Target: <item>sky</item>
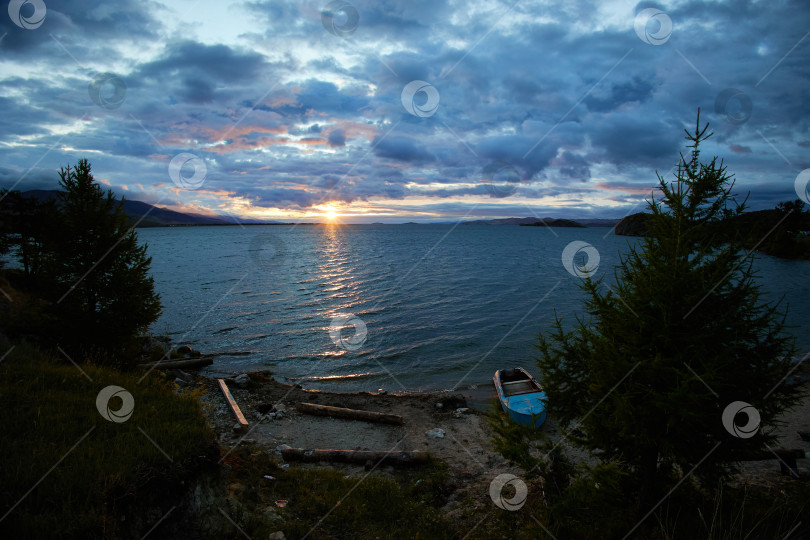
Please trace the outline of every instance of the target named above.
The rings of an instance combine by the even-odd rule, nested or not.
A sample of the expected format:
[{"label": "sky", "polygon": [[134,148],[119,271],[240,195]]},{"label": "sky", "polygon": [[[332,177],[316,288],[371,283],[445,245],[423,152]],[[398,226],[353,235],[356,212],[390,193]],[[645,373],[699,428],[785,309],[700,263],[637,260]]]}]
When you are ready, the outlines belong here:
[{"label": "sky", "polygon": [[58,169],[87,157],[97,180],[120,195],[175,210],[243,219],[361,222],[437,222],[505,217],[618,218],[644,209],[661,175],[671,181],[680,152],[686,152],[683,128],[694,128],[697,109],[715,135],[704,145],[702,157],[720,156],[736,180],[735,192],[755,210],[800,197],[796,179],[810,164],[810,11],[805,0],[696,2],[407,0],[279,1],[11,0],[0,22],[0,186],[22,190],[58,188]]}]

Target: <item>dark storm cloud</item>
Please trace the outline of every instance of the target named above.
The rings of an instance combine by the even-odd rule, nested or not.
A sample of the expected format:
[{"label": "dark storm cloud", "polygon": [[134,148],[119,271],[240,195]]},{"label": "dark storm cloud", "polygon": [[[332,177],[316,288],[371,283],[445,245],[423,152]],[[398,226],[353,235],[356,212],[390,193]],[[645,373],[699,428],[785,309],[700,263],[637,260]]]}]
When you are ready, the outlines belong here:
[{"label": "dark storm cloud", "polygon": [[209,103],[213,101],[216,88],[236,84],[255,81],[265,64],[264,56],[252,51],[239,51],[225,45],[208,45],[192,41],[167,44],[159,58],[141,65],[130,78],[137,82],[150,81],[157,82],[169,89],[173,89],[181,100],[193,103]]},{"label": "dark storm cloud", "polygon": [[573,179],[583,181],[587,181],[591,176],[590,167],[586,159],[579,155],[573,154],[571,152],[565,151],[562,156],[560,170],[560,174]]},{"label": "dark storm cloud", "polygon": [[404,162],[420,162],[431,161],[435,158],[419,143],[411,138],[403,136],[390,136],[384,139],[377,139],[373,142],[375,154],[382,158],[386,158]]},{"label": "dark storm cloud", "polygon": [[652,96],[654,87],[652,83],[637,77],[625,82],[612,84],[608,93],[603,97],[598,94],[591,94],[583,101],[589,110],[596,112],[606,112],[611,111],[623,105],[634,102],[643,103]]},{"label": "dark storm cloud", "polygon": [[[62,0],[58,2],[46,2],[46,14],[41,26],[34,31],[23,29],[12,23],[5,8],[0,13],[0,36],[5,35],[1,48],[7,53],[23,55],[42,51],[34,51],[40,48],[50,48],[55,46],[53,36],[70,40],[78,48],[75,54],[93,49],[101,41],[108,43],[144,39],[153,39],[158,38],[162,25],[154,3],[137,0],[117,0],[114,5],[100,3],[94,0]],[[80,34],[82,39],[71,39],[71,35],[77,38]],[[41,61],[48,57],[40,56]],[[32,5],[23,6],[24,10]]]},{"label": "dark storm cloud", "polygon": [[328,142],[331,147],[338,147],[345,146],[346,139],[345,134],[343,130],[335,130],[330,133],[328,137]]}]

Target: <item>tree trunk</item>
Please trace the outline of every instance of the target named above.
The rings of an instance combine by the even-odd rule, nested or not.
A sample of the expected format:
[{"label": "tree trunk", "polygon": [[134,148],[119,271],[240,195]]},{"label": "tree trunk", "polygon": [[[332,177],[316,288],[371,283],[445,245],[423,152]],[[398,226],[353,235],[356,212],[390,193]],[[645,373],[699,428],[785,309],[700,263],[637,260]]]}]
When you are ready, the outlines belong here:
[{"label": "tree trunk", "polygon": [[639,509],[641,513],[646,513],[653,503],[653,499],[655,495],[655,484],[659,451],[657,446],[648,446],[642,452],[640,465],[639,469],[641,486],[640,486]]}]

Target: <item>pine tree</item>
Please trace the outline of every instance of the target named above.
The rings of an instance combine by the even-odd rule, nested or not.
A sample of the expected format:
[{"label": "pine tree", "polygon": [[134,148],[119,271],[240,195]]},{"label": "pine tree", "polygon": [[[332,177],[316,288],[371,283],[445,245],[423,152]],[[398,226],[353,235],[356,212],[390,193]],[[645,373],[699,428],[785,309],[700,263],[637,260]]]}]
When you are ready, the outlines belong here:
[{"label": "pine tree", "polygon": [[26,197],[20,192],[16,190],[11,191],[3,190],[0,194],[0,233],[3,237],[0,241],[0,254],[13,251],[21,265],[25,276],[32,282],[38,277],[39,272],[51,231],[55,229],[57,210],[53,200],[40,201],[33,197]]},{"label": "pine tree", "polygon": [[123,200],[117,201],[110,189],[105,194],[94,180],[90,165],[86,159],[81,159],[76,166],[59,169],[60,185],[64,191],[60,195],[60,222],[55,241],[48,252],[47,272],[52,288],[51,295],[63,326],[58,337],[62,343],[84,350],[99,349],[113,351],[125,345],[157,319],[161,310],[159,298],[154,289],[153,279],[149,274],[151,258],[146,255],[146,245],[139,245],[137,237],[123,210]]},{"label": "pine tree", "polygon": [[[735,471],[735,460],[749,452],[766,449],[775,442],[771,431],[778,416],[798,398],[799,387],[784,381],[791,367],[794,341],[783,334],[783,320],[775,305],[763,302],[750,257],[724,229],[728,217],[743,212],[731,192],[734,183],[722,161],[700,162],[700,144],[711,136],[707,124],[701,129],[699,111],[694,132],[685,131],[692,155],[682,156],[672,184],[657,175],[662,196],[650,201],[649,233],[621,259],[615,270],[616,285],[604,286],[603,279],[587,279],[581,284],[587,296],[586,308],[588,315],[567,331],[559,318],[547,336],[541,332],[538,363],[552,409],[575,442],[605,461],[617,462],[630,475],[640,509],[649,508],[661,491],[662,470],[692,473],[706,488]],[[761,417],[761,427],[752,438],[735,437],[725,428],[721,417],[726,407],[737,400],[752,404]],[[737,423],[744,424],[744,414]]]}]

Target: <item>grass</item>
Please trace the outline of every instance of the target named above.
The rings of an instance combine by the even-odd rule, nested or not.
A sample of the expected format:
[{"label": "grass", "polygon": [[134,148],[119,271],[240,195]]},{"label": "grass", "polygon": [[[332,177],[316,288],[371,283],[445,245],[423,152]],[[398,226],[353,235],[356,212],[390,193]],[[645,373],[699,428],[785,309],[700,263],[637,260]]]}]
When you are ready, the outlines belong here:
[{"label": "grass", "polygon": [[[19,345],[0,363],[0,430],[3,434],[0,444],[3,466],[0,470],[0,511],[4,516],[0,523],[0,534],[6,537],[37,538],[116,538],[122,521],[149,505],[161,506],[183,490],[183,482],[191,477],[204,461],[201,457],[211,453],[213,437],[202,416],[195,396],[175,394],[174,387],[157,376],[151,376],[139,383],[139,375],[91,365],[73,366],[28,345]],[[121,386],[135,398],[132,416],[126,422],[116,423],[105,420],[96,408],[96,398],[100,390],[110,385]],[[114,410],[121,406],[121,398],[112,398],[109,406]]]},{"label": "grass", "polygon": [[[379,471],[355,477],[334,469],[292,465],[289,469],[281,469],[267,453],[241,446],[224,460],[231,470],[231,487],[239,491],[238,503],[230,508],[232,518],[251,538],[265,538],[274,531],[281,530],[287,539],[359,538],[399,539],[422,538],[454,538],[454,527],[440,515],[438,508],[447,499],[447,467],[438,463],[413,471],[395,471],[392,477]],[[269,513],[279,515],[284,519],[276,522],[264,518]],[[278,508],[275,501],[286,501],[284,508]],[[265,479],[264,475],[273,476],[273,480]]]},{"label": "grass", "polygon": [[[212,482],[216,500],[208,511],[222,522],[221,510],[252,538],[263,538],[280,529],[290,538],[337,538],[453,538],[453,527],[443,519],[438,508],[445,503],[449,492],[447,467],[439,463],[411,471],[375,472],[355,478],[330,468],[297,467],[279,468],[275,456],[257,448],[241,446],[225,456],[219,469],[212,467],[226,451],[218,447],[200,412],[200,402],[195,394],[181,394],[157,372],[139,383],[139,375],[91,365],[75,366],[29,345],[18,345],[0,364],[0,433],[0,451],[4,461],[0,473],[0,538],[140,538],[199,481]],[[95,405],[99,391],[110,385],[120,386],[132,394],[135,407],[129,420],[118,423],[104,419]],[[192,526],[196,516],[183,514],[179,508],[172,517],[173,526],[167,521],[149,537],[158,538],[177,530],[177,523],[191,523],[193,532],[207,533]],[[226,521],[218,530],[207,532],[213,538],[241,537],[241,532]],[[110,408],[115,411],[121,407],[121,398],[112,398]],[[283,509],[274,504],[281,499],[289,502]]]}]

